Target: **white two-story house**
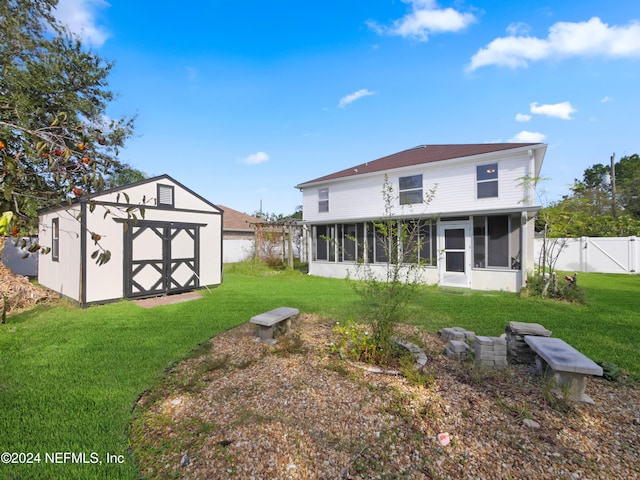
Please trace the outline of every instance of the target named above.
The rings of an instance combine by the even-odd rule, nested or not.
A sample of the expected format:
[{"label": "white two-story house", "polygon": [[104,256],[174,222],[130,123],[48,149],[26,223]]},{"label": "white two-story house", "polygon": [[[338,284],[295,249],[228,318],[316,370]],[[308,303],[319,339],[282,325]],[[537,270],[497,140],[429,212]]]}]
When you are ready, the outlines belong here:
[{"label": "white two-story house", "polygon": [[[517,291],[524,283],[534,264],[534,217],[540,206],[536,204],[535,181],[539,176],[547,145],[532,143],[496,143],[488,144],[424,145],[397,153],[296,185],[303,192],[303,222],[308,227],[309,274],[342,279],[353,274],[355,262],[366,262],[374,269],[387,269],[388,255],[375,225],[382,219],[393,217],[417,230],[419,234],[418,253],[405,261],[419,264],[424,283],[477,289]],[[385,198],[382,188],[389,185],[392,193]]]}]

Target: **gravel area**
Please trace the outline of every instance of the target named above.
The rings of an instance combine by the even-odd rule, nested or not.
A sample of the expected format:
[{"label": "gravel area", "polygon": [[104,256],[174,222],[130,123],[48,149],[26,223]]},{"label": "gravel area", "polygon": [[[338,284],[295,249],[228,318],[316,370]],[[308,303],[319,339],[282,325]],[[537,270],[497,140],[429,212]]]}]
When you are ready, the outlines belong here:
[{"label": "gravel area", "polygon": [[[481,370],[468,362],[459,362],[443,356],[444,343],[438,336],[401,325],[400,335],[422,346],[429,358],[422,385],[411,385],[405,377],[372,373],[340,359],[330,351],[332,320],[302,314],[293,324],[293,333],[280,338],[276,345],[256,344],[253,325],[247,324],[215,337],[192,357],[170,370],[163,385],[139,398],[131,431],[132,450],[143,478],[222,479],[361,479],[384,478],[409,479],[640,479],[640,391],[637,384],[613,384],[601,379],[588,379],[587,391],[596,405],[568,402],[549,394],[548,384],[532,374],[530,367],[514,365],[500,371]],[[448,433],[449,443],[438,440],[441,433]]]}]

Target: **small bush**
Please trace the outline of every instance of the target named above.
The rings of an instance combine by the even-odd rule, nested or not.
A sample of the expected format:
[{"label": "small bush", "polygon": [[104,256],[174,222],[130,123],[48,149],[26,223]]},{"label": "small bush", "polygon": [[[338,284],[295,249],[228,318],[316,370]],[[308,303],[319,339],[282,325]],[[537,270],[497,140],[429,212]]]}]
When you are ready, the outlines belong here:
[{"label": "small bush", "polygon": [[549,279],[541,275],[536,275],[527,278],[527,286],[530,296],[534,296],[583,304],[585,303],[585,295],[584,290],[576,283],[571,283],[564,279],[552,278],[545,292],[545,285]]},{"label": "small bush", "polygon": [[336,323],[332,330],[337,340],[331,346],[331,352],[338,353],[341,357],[356,361],[360,361],[374,363],[378,360],[378,350],[372,336],[364,325],[358,324],[349,319],[345,324]]}]

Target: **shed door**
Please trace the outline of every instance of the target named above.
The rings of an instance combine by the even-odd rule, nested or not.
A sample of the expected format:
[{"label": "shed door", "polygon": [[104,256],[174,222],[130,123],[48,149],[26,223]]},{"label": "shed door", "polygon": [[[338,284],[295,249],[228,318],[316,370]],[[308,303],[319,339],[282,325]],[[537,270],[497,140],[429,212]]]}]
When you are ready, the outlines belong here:
[{"label": "shed door", "polygon": [[129,220],[125,227],[125,241],[124,290],[127,297],[135,297],[159,295],[191,290],[199,286],[199,226],[190,224],[151,222],[139,221],[135,223]]}]

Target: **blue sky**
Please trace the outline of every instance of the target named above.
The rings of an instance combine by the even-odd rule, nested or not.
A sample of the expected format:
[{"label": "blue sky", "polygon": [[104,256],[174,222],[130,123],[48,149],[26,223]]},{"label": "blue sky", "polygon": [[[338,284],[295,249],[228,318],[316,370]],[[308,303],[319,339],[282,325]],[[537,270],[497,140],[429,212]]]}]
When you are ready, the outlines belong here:
[{"label": "blue sky", "polygon": [[640,2],[625,0],[502,1],[356,0],[309,2],[282,0],[276,2],[219,0],[184,2],[160,0],[149,2],[86,0],[60,0],[57,16],[99,54],[115,63],[108,83],[118,97],[109,108],[109,116],[137,115],[136,133],[119,158],[150,175],[168,174],[209,200],[245,212],[292,213],[303,200],[295,185],[345,168],[423,144],[507,142],[543,142],[549,144],[542,173],[542,204],[559,199],[588,166],[640,152]]}]

